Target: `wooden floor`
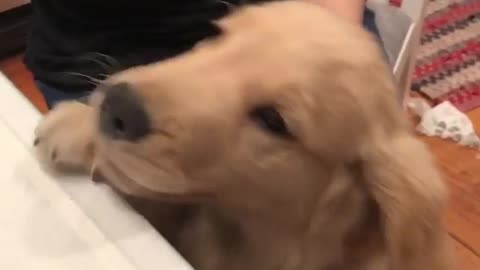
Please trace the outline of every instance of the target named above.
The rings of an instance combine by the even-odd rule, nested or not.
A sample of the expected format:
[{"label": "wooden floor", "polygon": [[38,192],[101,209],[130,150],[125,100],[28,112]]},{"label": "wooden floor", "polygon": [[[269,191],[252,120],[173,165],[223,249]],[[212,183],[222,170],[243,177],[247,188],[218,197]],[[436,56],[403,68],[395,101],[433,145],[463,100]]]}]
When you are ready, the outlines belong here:
[{"label": "wooden floor", "polygon": [[35,105],[40,111],[45,112],[47,111],[47,107],[45,102],[42,96],[35,86],[32,75],[27,69],[23,63],[23,56],[24,55],[20,54],[13,57],[4,60],[0,60],[0,71],[1,71],[16,84],[16,85]]},{"label": "wooden floor", "polygon": [[[451,191],[451,207],[447,217],[448,228],[451,236],[455,242],[460,266],[458,270],[480,270],[480,151],[465,148],[449,142],[438,139],[421,137],[431,148],[435,154],[447,180]],[[34,85],[33,80],[31,75],[22,63],[22,56],[18,55],[6,60],[0,62],[0,68],[17,86],[41,111],[46,112],[46,107],[43,99]],[[468,113],[478,130],[480,127],[480,108]]]}]

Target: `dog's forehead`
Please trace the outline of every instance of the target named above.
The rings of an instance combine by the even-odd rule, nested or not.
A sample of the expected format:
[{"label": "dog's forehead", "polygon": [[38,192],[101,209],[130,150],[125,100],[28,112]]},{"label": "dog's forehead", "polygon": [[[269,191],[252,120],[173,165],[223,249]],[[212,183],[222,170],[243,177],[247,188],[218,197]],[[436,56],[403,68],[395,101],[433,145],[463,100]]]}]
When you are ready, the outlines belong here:
[{"label": "dog's forehead", "polygon": [[[221,27],[227,30],[224,35],[206,45],[171,60],[130,71],[118,77],[122,80],[137,82],[143,82],[140,90],[153,102],[157,102],[156,97],[164,99],[166,93],[182,100],[200,104],[204,101],[209,103],[216,102],[232,105],[268,103],[278,103],[291,108],[301,106],[313,108],[331,97],[327,92],[348,91],[346,87],[341,88],[335,87],[337,78],[328,74],[338,73],[341,68],[348,69],[350,64],[358,66],[367,65],[371,62],[372,40],[367,42],[364,34],[359,35],[355,28],[341,22],[320,8],[311,12],[309,5],[279,3],[274,5],[246,8],[220,22]],[[338,33],[338,36],[321,36],[326,33]],[[287,12],[294,12],[287,17],[282,18]],[[347,31],[335,30],[336,26]],[[355,43],[355,50],[348,46]]]}]

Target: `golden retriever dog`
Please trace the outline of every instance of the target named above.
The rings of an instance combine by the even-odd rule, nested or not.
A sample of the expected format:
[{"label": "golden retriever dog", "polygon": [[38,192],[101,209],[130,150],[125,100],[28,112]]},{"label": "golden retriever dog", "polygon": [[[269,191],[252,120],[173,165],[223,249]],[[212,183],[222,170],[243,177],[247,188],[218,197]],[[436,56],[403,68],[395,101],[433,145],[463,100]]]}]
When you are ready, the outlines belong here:
[{"label": "golden retriever dog", "polygon": [[427,150],[411,133],[409,123],[402,111],[390,71],[374,38],[362,28],[336,17],[318,6],[296,1],[286,1],[242,8],[218,22],[223,34],[178,57],[162,62],[130,69],[110,77],[94,92],[88,106],[74,101],[60,104],[50,112],[38,126],[36,146],[41,157],[56,167],[78,167],[92,170],[95,179],[104,181],[126,197],[170,242],[197,270],[442,270],[453,269],[448,236],[443,227],[443,217],[448,194]]}]

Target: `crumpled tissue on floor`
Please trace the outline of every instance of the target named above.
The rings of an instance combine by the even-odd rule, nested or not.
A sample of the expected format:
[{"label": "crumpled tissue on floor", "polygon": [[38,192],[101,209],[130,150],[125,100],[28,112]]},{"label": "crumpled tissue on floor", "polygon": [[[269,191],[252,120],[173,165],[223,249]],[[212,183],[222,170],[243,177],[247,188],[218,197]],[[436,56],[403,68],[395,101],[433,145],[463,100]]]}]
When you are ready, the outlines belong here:
[{"label": "crumpled tissue on floor", "polygon": [[416,129],[420,132],[428,136],[437,136],[446,139],[451,139],[463,146],[478,148],[480,147],[480,139],[476,133],[473,125],[468,116],[461,112],[448,101],[439,104],[432,108],[427,102],[420,98],[412,98],[407,102],[407,106],[416,114],[422,118]]}]

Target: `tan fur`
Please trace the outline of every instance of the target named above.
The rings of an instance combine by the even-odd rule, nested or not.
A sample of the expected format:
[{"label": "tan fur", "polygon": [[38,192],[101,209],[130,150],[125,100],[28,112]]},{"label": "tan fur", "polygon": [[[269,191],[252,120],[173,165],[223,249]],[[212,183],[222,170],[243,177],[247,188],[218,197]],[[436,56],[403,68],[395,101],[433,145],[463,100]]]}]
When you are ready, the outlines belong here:
[{"label": "tan fur", "polygon": [[[288,1],[242,9],[219,23],[225,34],[169,61],[128,70],[110,78],[108,83],[127,82],[135,88],[143,100],[153,125],[153,134],[135,143],[110,140],[97,131],[96,117],[101,93],[91,107],[68,102],[53,110],[40,125],[37,134],[41,140],[39,147],[41,154],[49,156],[53,149],[58,153],[56,162],[67,164],[85,160],[84,167],[95,162],[96,169],[160,230],[197,270],[251,269],[274,270],[453,270],[447,236],[442,225],[442,217],[446,204],[447,192],[426,148],[413,137],[398,102],[391,75],[373,38],[361,28],[337,18],[315,5]],[[293,135],[292,139],[278,138],[259,127],[248,118],[249,111],[262,103],[277,106]],[[88,128],[73,123],[87,123]]]}]

